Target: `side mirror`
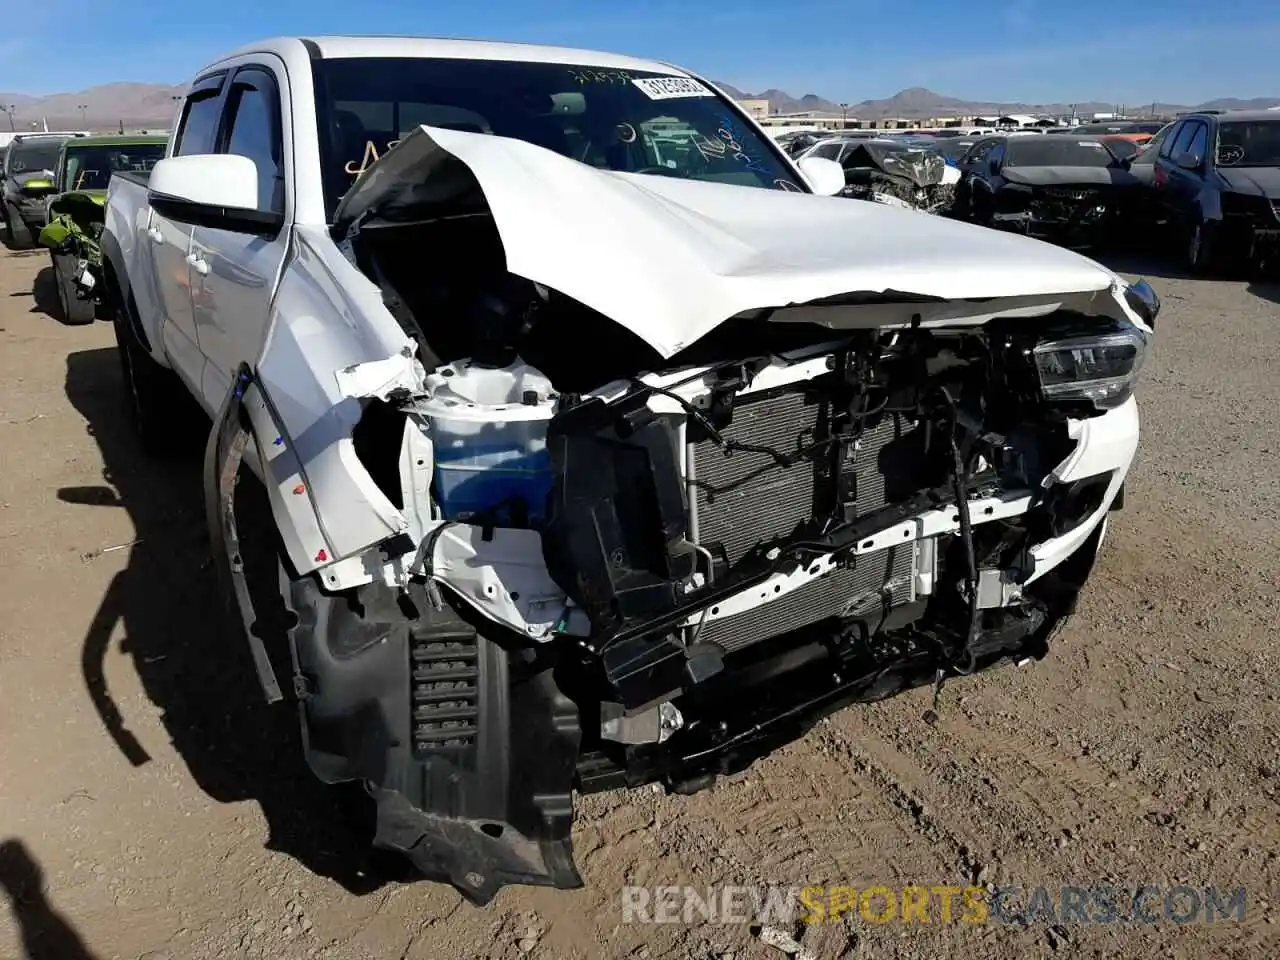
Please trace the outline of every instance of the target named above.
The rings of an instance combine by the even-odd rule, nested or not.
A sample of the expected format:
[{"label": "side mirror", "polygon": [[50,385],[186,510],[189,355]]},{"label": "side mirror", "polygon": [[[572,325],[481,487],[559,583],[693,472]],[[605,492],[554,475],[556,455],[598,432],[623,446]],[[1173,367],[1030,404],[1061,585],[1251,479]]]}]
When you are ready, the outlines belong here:
[{"label": "side mirror", "polygon": [[228,154],[204,154],[165,158],[155,163],[148,181],[148,202],[157,213],[177,222],[255,235],[274,235],[283,225],[283,215],[258,210],[258,173],[255,162],[243,156]]},{"label": "side mirror", "polygon": [[830,159],[817,157],[808,157],[798,161],[798,166],[813,190],[817,195],[833,196],[841,192],[846,186],[844,169],[838,162]]},{"label": "side mirror", "polygon": [[1199,170],[1203,162],[1203,158],[1200,154],[1192,152],[1181,152],[1175,158],[1175,164],[1180,168],[1191,171]]}]

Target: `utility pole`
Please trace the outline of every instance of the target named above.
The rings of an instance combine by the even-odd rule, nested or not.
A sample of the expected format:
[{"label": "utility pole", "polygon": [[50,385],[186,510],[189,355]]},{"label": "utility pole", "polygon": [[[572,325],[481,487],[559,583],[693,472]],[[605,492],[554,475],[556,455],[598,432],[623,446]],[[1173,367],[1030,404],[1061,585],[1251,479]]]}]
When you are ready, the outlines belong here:
[{"label": "utility pole", "polygon": [[10,104],[1,106],[0,107],[7,116],[11,132],[16,132],[16,129],[13,115],[16,109],[16,105]]},{"label": "utility pole", "polygon": [[847,129],[847,114],[850,104],[843,102],[839,104],[842,114],[841,129]]},{"label": "utility pole", "polygon": [[88,108],[88,104],[79,104],[77,108],[79,110],[81,117],[81,124],[82,126],[86,125],[86,112]]}]

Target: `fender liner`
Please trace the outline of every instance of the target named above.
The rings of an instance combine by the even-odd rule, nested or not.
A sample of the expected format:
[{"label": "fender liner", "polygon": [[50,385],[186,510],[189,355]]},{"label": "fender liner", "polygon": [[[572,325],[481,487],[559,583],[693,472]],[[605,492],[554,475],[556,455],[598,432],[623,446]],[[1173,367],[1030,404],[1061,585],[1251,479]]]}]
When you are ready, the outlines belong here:
[{"label": "fender liner", "polygon": [[280,702],[283,696],[263,640],[255,633],[258,617],[253,605],[247,582],[234,511],[235,486],[239,470],[250,436],[242,411],[244,391],[255,381],[249,364],[241,363],[211,430],[206,448],[204,468],[205,506],[212,553],[225,601],[235,601],[258,679],[268,704]]}]

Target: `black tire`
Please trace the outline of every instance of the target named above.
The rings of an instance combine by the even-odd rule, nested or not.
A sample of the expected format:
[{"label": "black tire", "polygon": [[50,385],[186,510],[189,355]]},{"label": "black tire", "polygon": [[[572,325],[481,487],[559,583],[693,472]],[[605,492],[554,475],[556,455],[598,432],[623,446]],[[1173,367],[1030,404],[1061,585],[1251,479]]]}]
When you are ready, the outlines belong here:
[{"label": "black tire", "polygon": [[15,249],[30,249],[33,245],[32,232],[23,220],[17,209],[10,204],[6,206],[6,215],[9,245]]},{"label": "black tire", "polygon": [[174,372],[156,362],[138,340],[126,315],[124,306],[117,303],[114,307],[113,323],[121,366],[127,406],[140,447],[149,455],[158,458],[167,458],[192,448],[192,432],[201,428],[202,422],[195,415],[195,404],[181,381]]},{"label": "black tire", "polygon": [[75,256],[51,254],[55,284],[60,312],[59,320],[66,325],[80,325],[92,323],[96,316],[95,304],[90,300],[79,299],[72,273],[78,260]]},{"label": "black tire", "polygon": [[1201,218],[1194,222],[1188,231],[1184,257],[1189,270],[1196,275],[1202,275],[1210,273],[1216,265],[1216,242],[1215,230]]}]

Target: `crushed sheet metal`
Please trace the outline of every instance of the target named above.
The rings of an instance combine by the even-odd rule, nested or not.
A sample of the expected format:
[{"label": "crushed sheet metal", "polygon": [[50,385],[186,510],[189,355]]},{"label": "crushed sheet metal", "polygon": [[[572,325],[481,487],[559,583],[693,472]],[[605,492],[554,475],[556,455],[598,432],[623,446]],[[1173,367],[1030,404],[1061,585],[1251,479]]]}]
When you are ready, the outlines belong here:
[{"label": "crushed sheet metal", "polygon": [[420,366],[413,356],[411,347],[403,352],[386,358],[356,364],[336,371],[335,376],[342,395],[349,398],[375,398],[386,401],[394,393],[411,393],[421,390],[423,379]]},{"label": "crushed sheet metal", "polygon": [[509,271],[558,291],[608,316],[668,358],[743,311],[797,304],[852,294],[885,294],[945,301],[986,300],[988,312],[999,311],[998,300],[1015,297],[1051,298],[1108,289],[1114,274],[1079,254],[1033,240],[943,218],[919,218],[876,204],[853,204],[845,199],[647,175],[602,171],[531,143],[490,135],[419,126],[369,168],[340,204],[334,218],[339,231],[351,231],[364,216],[410,211],[424,217],[480,187],[500,236]]},{"label": "crushed sheet metal", "polygon": [[495,528],[487,541],[483,528],[468,524],[450,523],[429,536],[434,537],[432,556],[423,558],[427,569],[435,579],[453,589],[483,614],[496,622],[512,625],[534,639],[547,639],[562,625],[560,632],[572,632],[578,620],[570,617],[569,600],[547,571],[542,550],[541,535],[536,531],[512,528]]}]

